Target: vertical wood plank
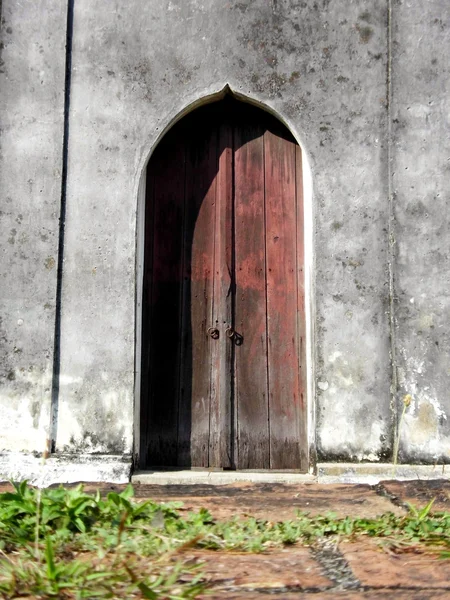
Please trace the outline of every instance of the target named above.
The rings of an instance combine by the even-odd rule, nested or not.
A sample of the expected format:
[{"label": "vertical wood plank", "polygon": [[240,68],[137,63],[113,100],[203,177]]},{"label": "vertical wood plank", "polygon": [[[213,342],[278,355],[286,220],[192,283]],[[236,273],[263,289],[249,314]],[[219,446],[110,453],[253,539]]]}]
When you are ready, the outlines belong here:
[{"label": "vertical wood plank", "polygon": [[146,180],[144,237],[144,262],[141,307],[142,305],[141,357],[140,418],[140,454],[139,461],[141,467],[145,466],[147,455],[148,434],[147,427],[149,411],[149,382],[151,374],[151,363],[150,359],[151,351],[150,344],[151,334],[151,298],[153,271],[153,251],[154,211],[154,177],[152,169],[147,169]]},{"label": "vertical wood plank", "polygon": [[235,345],[235,398],[236,404],[238,445],[237,468],[269,468],[268,392],[267,365],[266,300],[264,197],[264,163],[263,130],[260,124],[253,119],[249,108],[244,107],[235,130],[235,249],[236,294],[235,303],[235,329],[243,337],[241,345]]},{"label": "vertical wood plank", "polygon": [[174,466],[177,460],[178,407],[181,311],[181,276],[184,202],[185,168],[185,152],[183,138],[172,131],[161,141],[150,164],[154,179],[153,257],[150,329],[150,360],[151,366],[147,421],[147,466]]},{"label": "vertical wood plank", "polygon": [[269,395],[270,433],[270,467],[274,469],[291,469],[300,468],[300,406],[298,341],[297,320],[297,270],[296,219],[297,215],[296,200],[296,162],[294,141],[287,138],[281,126],[274,122],[264,135],[265,151],[266,230],[267,294]]},{"label": "vertical wood plank", "polygon": [[186,196],[184,244],[182,341],[180,395],[178,464],[182,466],[208,467],[209,463],[209,441],[211,390],[211,355],[218,342],[207,335],[208,328],[213,325],[213,297],[216,185],[217,157],[217,128],[210,110],[195,113],[187,118],[186,138],[188,145],[186,160]]},{"label": "vertical wood plank", "polygon": [[210,429],[210,447],[209,466],[227,468],[233,465],[231,392],[232,382],[231,366],[233,351],[233,344],[226,334],[227,327],[233,325],[232,306],[233,295],[232,282],[233,259],[232,250],[232,193],[233,189],[232,172],[232,132],[228,118],[227,103],[222,103],[222,110],[217,116],[220,123],[218,130],[218,163],[215,230],[213,324],[220,329],[220,338],[212,345],[211,398]]}]

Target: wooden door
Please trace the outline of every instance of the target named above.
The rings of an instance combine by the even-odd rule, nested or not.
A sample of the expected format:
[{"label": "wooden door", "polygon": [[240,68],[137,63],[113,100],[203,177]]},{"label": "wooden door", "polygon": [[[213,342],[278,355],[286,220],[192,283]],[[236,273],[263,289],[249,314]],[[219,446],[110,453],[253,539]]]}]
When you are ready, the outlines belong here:
[{"label": "wooden door", "polygon": [[190,113],[163,138],[150,162],[147,175],[142,349],[141,416],[141,466],[185,466],[251,469],[307,469],[306,400],[304,389],[304,327],[303,216],[300,148],[283,125],[263,111],[229,98]]}]

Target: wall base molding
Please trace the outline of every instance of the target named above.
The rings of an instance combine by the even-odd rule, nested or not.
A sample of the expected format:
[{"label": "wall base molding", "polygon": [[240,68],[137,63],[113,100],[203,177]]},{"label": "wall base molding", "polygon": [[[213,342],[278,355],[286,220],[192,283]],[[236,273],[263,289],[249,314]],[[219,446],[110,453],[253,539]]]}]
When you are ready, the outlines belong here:
[{"label": "wall base molding", "polygon": [[450,464],[438,464],[434,465],[416,464],[399,464],[395,466],[391,463],[317,463],[317,479],[319,483],[365,483],[374,485],[381,481],[394,479],[399,480],[427,480],[446,479],[450,478]]},{"label": "wall base molding", "polygon": [[99,482],[126,483],[130,481],[132,464],[131,455],[104,455],[57,453],[44,460],[41,456],[22,452],[0,452],[0,480],[5,481],[11,480],[16,481],[26,480],[31,484],[41,487],[46,487],[54,483]]},{"label": "wall base molding", "polygon": [[16,481],[27,480],[30,484],[44,487],[57,483],[94,482],[114,483],[159,484],[163,485],[178,484],[210,484],[221,485],[244,481],[264,483],[362,483],[374,485],[383,480],[425,480],[450,479],[450,465],[423,465],[403,464],[397,465],[395,469],[391,463],[317,463],[316,473],[302,474],[291,472],[268,471],[264,472],[240,471],[177,470],[136,472],[132,475],[132,455],[106,455],[57,453],[44,460],[37,454],[21,452],[0,452],[0,481]]}]

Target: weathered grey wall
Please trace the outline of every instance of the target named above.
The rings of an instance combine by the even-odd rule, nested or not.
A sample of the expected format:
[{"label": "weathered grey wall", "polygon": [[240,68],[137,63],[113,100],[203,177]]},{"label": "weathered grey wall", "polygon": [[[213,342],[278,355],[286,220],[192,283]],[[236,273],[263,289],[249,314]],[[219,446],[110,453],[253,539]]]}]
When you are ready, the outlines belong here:
[{"label": "weathered grey wall", "polygon": [[1,0],[0,86],[0,114],[1,136],[0,171],[0,227],[1,243],[0,296],[0,449],[37,451],[42,452],[45,448],[49,429],[55,308],[56,272],[58,253],[58,223],[61,188],[64,88],[66,2],[59,0],[37,0],[33,2],[18,2],[14,0]]},{"label": "weathered grey wall", "polygon": [[238,2],[183,0],[108,4],[108,11],[100,0],[75,0],[69,162],[63,306],[60,417],[57,448],[119,452],[131,450],[134,356],[135,235],[137,186],[143,162],[161,132],[187,105],[222,89],[226,84],[275,110],[300,137],[311,163],[314,188],[317,338],[315,342],[318,381],[318,443],[322,456],[377,459],[389,445],[389,336],[387,312],[387,239],[388,211],[386,143],[386,65],[387,49],[386,4],[367,1],[345,2],[252,1]]},{"label": "weathered grey wall", "polygon": [[450,74],[450,3],[445,0],[395,2],[393,14],[393,55],[392,72],[393,94],[393,183],[395,218],[394,230],[396,301],[396,356],[399,383],[398,410],[402,410],[402,400],[405,394],[412,395],[412,403],[406,414],[401,436],[401,456],[404,461],[450,461],[450,250]]},{"label": "weathered grey wall", "polygon": [[[70,97],[67,196],[62,303],[60,385],[56,447],[58,451],[129,454],[133,444],[137,199],[139,182],[145,162],[164,130],[189,106],[227,86],[277,113],[299,138],[308,157],[312,175],[313,247],[313,371],[315,395],[309,399],[315,409],[317,430],[310,433],[321,460],[382,460],[391,458],[396,414],[406,393],[413,397],[402,434],[402,460],[422,461],[449,460],[448,390],[450,329],[448,322],[449,289],[447,216],[445,210],[449,164],[448,54],[450,9],[447,1],[295,0],[137,0],[127,3],[75,0]],[[2,261],[2,375],[0,427],[3,448],[40,450],[49,419],[63,124],[66,3],[19,3],[3,0],[1,110],[3,133],[1,181],[3,250]],[[391,341],[399,388],[392,379]]]}]

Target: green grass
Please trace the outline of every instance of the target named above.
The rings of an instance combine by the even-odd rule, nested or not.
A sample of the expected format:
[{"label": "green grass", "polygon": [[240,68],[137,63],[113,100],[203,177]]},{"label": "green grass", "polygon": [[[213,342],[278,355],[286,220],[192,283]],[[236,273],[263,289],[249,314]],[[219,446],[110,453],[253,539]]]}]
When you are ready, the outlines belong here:
[{"label": "green grass", "polygon": [[180,503],[134,502],[132,486],[128,486],[121,494],[111,492],[104,498],[83,492],[83,487],[37,490],[23,483],[14,485],[15,492],[0,494],[0,596],[7,598],[27,595],[38,595],[43,598],[168,598],[173,599],[194,598],[205,590],[200,567],[183,557],[186,549],[201,548],[218,551],[264,552],[272,548],[296,544],[313,545],[318,538],[334,537],[352,540],[362,536],[369,536],[397,551],[412,549],[431,550],[446,558],[450,557],[450,513],[431,513],[432,502],[420,511],[411,507],[409,513],[403,516],[387,513],[375,519],[339,518],[335,515],[315,516],[300,512],[295,520],[280,522],[269,522],[250,518],[216,522],[206,509],[186,514],[179,511]]}]

